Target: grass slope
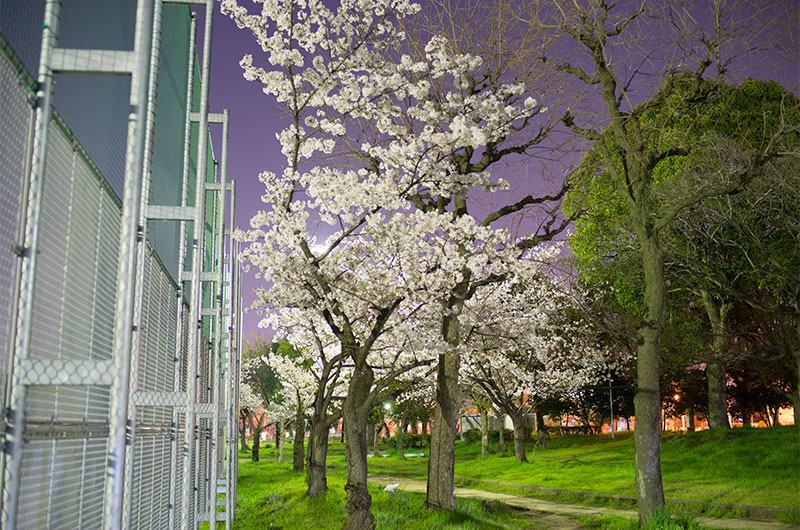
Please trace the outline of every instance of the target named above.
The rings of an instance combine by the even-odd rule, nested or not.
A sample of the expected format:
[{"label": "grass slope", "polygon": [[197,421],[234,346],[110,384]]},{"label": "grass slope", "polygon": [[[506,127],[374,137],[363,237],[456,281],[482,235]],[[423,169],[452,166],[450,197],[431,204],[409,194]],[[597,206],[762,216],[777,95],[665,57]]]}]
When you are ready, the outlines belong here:
[{"label": "grass slope", "polygon": [[[668,498],[712,502],[800,508],[800,431],[792,426],[767,429],[740,429],[664,435],[662,446],[662,470],[665,494]],[[631,434],[626,433],[614,440],[607,436],[555,438],[548,440],[547,450],[528,450],[529,464],[515,462],[510,448],[508,457],[492,455],[488,460],[481,460],[479,443],[457,442],[456,476],[613,495],[635,496],[634,444]],[[370,459],[370,472],[392,474],[413,478],[426,478],[426,458],[398,459],[390,448],[391,457]],[[343,453],[334,446],[329,463],[344,465]]]},{"label": "grass slope", "polygon": [[[303,473],[292,473],[290,463],[275,464],[274,449],[262,452],[263,461],[256,463],[240,459],[237,515],[233,528],[237,530],[295,528],[337,529],[342,527],[345,519],[344,469],[333,469],[329,474],[328,481],[330,490],[327,494],[315,499],[304,498],[306,486]],[[425,496],[403,492],[389,493],[376,486],[369,489],[374,502],[372,509],[379,529],[407,529],[416,530],[439,529],[493,529],[538,528],[530,519],[522,519],[510,512],[493,512],[485,510],[477,501],[457,500],[457,509],[450,512],[428,510],[423,505]],[[243,458],[248,456],[240,453]]]},{"label": "grass slope", "polygon": [[[662,447],[662,468],[665,493],[668,498],[711,502],[773,506],[787,509],[784,521],[800,523],[800,431],[792,426],[768,429],[745,429],[664,435]],[[544,450],[529,449],[530,464],[517,464],[510,447],[507,455],[492,455],[488,460],[481,460],[479,443],[456,442],[456,476],[613,495],[634,495],[633,438],[628,432],[613,440],[607,436],[552,438]],[[262,462],[252,464],[247,453],[241,453],[236,529],[289,528],[312,525],[316,528],[340,528],[344,521],[344,450],[342,444],[331,440],[329,457],[329,493],[322,498],[306,500],[304,475],[291,472],[291,464],[275,464],[275,447],[262,448]],[[407,529],[536,528],[536,521],[510,513],[489,513],[474,501],[457,501],[458,509],[453,512],[432,512],[423,507],[424,495],[401,492],[390,494],[377,487],[369,487],[373,498],[373,512],[381,529]],[[370,472],[411,478],[426,479],[427,457],[399,459],[394,449],[384,447],[382,456],[369,458]],[[587,528],[636,529],[637,522],[613,516],[599,516],[582,521]],[[699,528],[689,518],[676,525],[653,524],[653,528]],[[475,483],[469,487],[502,490],[523,495],[519,488],[492,487]],[[286,443],[285,460],[291,459],[291,444]],[[426,449],[411,449],[406,452],[427,453]]]}]

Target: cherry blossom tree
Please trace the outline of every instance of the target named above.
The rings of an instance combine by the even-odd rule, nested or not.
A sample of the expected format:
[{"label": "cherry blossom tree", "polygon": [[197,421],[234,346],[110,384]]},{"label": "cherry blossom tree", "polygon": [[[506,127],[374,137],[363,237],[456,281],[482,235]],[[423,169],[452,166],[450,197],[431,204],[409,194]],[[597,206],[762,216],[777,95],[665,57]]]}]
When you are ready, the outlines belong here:
[{"label": "cherry blossom tree", "polygon": [[317,387],[315,377],[305,368],[301,354],[292,348],[290,352],[281,352],[280,347],[277,352],[272,352],[262,360],[275,372],[283,387],[282,392],[286,397],[283,401],[289,408],[294,410],[294,419],[295,433],[293,449],[293,470],[297,472],[303,471],[304,450],[305,414],[307,409],[312,403]]},{"label": "cherry blossom tree", "polygon": [[484,290],[470,300],[460,318],[461,323],[468,332],[465,342],[470,351],[465,357],[465,379],[489,398],[497,409],[511,418],[514,428],[515,455],[518,461],[527,462],[525,450],[525,415],[533,410],[538,403],[557,394],[572,391],[597,380],[606,370],[610,355],[600,342],[598,333],[589,318],[581,318],[574,299],[579,293],[569,291],[548,276],[542,265],[560,250],[558,246],[527,255],[526,270]]},{"label": "cherry blossom tree", "polygon": [[325,322],[314,312],[288,308],[280,312],[278,329],[285,334],[290,342],[296,345],[302,356],[299,363],[313,379],[312,411],[307,462],[308,496],[315,496],[327,490],[326,465],[329,429],[342,418],[341,404],[351,371],[345,365],[345,357],[342,353],[337,340],[327,329]]},{"label": "cherry blossom tree", "polygon": [[[556,201],[561,195],[524,198],[479,218],[468,214],[469,192],[490,193],[507,187],[505,182],[489,174],[489,167],[507,156],[523,153],[541,139],[535,134],[508,147],[506,138],[531,126],[535,117],[545,110],[530,96],[524,83],[505,82],[499,73],[488,73],[480,57],[455,52],[444,37],[433,35],[417,56],[402,53],[405,35],[397,23],[420,8],[404,0],[344,0],[335,12],[316,0],[265,2],[260,14],[252,14],[232,0],[222,2],[223,11],[252,32],[265,51],[268,67],[255,66],[250,55],[241,60],[246,79],[257,80],[291,116],[291,125],[277,135],[288,163],[280,176],[268,171],[261,174],[268,209],[252,217],[250,230],[236,236],[251,243],[242,255],[272,287],[259,289],[257,307],[279,310],[286,307],[318,311],[352,368],[343,407],[347,456],[348,528],[374,527],[366,481],[366,423],[371,406],[380,394],[372,354],[394,356],[400,353],[384,335],[389,330],[401,330],[421,308],[437,303],[440,338],[424,349],[410,348],[410,352],[440,355],[438,402],[429,468],[428,505],[446,508],[453,507],[453,451],[460,400],[457,379],[461,344],[458,316],[464,304],[482,285],[501,279],[523,250],[563,230],[567,223],[553,219],[545,226],[545,234],[518,241],[496,225],[505,217],[528,207]],[[423,359],[415,358],[388,373],[393,378]],[[313,234],[320,223],[331,233],[322,243]],[[339,163],[314,163],[309,159],[333,155]]]},{"label": "cherry blossom tree", "polygon": [[253,461],[259,461],[260,433],[266,426],[267,417],[263,414],[257,414],[264,405],[263,401],[250,385],[240,380],[240,391],[239,413],[242,423],[242,444],[244,449],[245,425],[249,425],[254,437],[251,457]]},{"label": "cherry blossom tree", "polygon": [[265,392],[266,381],[264,381],[263,362],[260,358],[251,358],[243,360],[241,368],[240,395],[240,414],[243,420],[249,424],[253,438],[253,444],[251,458],[256,463],[260,458],[260,444],[261,432],[266,428],[269,417],[264,411],[265,407],[272,403],[273,397],[277,392],[277,385],[275,385],[274,392]]}]

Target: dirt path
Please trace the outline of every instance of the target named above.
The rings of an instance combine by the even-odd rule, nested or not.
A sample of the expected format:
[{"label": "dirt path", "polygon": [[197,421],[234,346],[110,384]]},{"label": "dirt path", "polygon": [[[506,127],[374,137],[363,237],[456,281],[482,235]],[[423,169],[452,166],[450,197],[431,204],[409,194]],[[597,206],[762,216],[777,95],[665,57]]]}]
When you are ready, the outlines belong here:
[{"label": "dirt path", "polygon": [[[531,519],[537,522],[537,527],[565,530],[583,528],[579,521],[592,515],[612,514],[630,518],[637,518],[636,511],[606,507],[576,504],[567,504],[504,493],[488,491],[471,488],[456,486],[455,496],[489,501],[496,500],[518,509],[529,510]],[[798,525],[776,522],[769,522],[745,519],[719,518],[699,516],[696,521],[705,527],[726,529],[779,530],[797,529]],[[399,490],[426,493],[426,481],[420,480],[385,476],[372,475],[368,478],[373,483],[385,485],[399,483]]]}]

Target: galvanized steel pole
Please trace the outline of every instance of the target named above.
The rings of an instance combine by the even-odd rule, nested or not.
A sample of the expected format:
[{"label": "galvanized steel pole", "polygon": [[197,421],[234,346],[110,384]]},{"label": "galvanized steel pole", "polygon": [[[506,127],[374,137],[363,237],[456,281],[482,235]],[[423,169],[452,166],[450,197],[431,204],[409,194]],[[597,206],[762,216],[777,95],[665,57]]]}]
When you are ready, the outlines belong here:
[{"label": "galvanized steel pole", "polygon": [[145,126],[144,118],[149,60],[153,0],[138,0],[137,6],[134,45],[135,66],[131,76],[130,111],[128,119],[128,129],[123,200],[118,259],[113,358],[115,375],[111,388],[110,425],[105,506],[104,511],[104,528],[120,528],[122,524],[126,446],[130,440],[132,429],[128,416],[129,389],[133,326],[133,313],[136,265],[136,246],[142,235],[138,229]]},{"label": "galvanized steel pole", "polygon": [[34,287],[39,247],[38,242],[43,182],[45,172],[48,132],[51,115],[51,103],[53,84],[53,73],[50,66],[52,54],[57,42],[61,2],[57,0],[48,0],[45,9],[37,85],[33,151],[29,179],[24,241],[16,253],[22,261],[15,329],[15,342],[13,364],[10,375],[11,393],[8,408],[8,423],[5,436],[5,458],[3,502],[5,528],[15,528],[23,448],[23,429],[26,388],[22,380],[23,363],[29,357]]},{"label": "galvanized steel pole", "polygon": [[[196,50],[196,30],[197,22],[196,15],[192,13],[190,22],[188,63],[187,68],[187,94],[185,112],[182,188],[180,206],[185,207],[188,203],[188,190],[191,144],[191,108],[193,96],[194,68],[194,62]],[[174,389],[177,393],[181,388],[181,360],[183,348],[184,322],[184,267],[186,251],[186,221],[180,220],[180,246],[178,270],[177,321],[175,352]],[[178,438],[178,411],[176,407],[173,411],[173,430],[172,449],[173,457],[171,462],[170,479],[170,515],[169,530],[175,530],[180,524],[177,520],[176,502],[178,502],[177,491],[177,476],[178,458],[180,445]],[[184,467],[183,474],[188,474],[190,470]],[[189,333],[194,328],[189,321]],[[184,427],[187,422],[187,415],[184,414]],[[191,356],[191,352],[187,352],[187,359]],[[185,412],[188,403],[183,406]],[[184,510],[188,508],[184,502]],[[185,466],[185,461],[180,460]]]},{"label": "galvanized steel pole", "polygon": [[196,517],[190,517],[190,513],[197,505],[197,497],[194,493],[194,484],[190,470],[194,462],[197,388],[197,358],[201,345],[202,319],[201,304],[201,280],[205,197],[205,180],[208,146],[208,96],[209,90],[211,34],[213,25],[214,0],[206,0],[203,57],[201,72],[201,89],[199,115],[198,156],[196,168],[196,185],[195,204],[196,212],[193,224],[193,248],[191,276],[189,355],[188,367],[186,425],[184,453],[184,493],[185,499],[183,528],[189,530],[192,521],[196,521]]}]

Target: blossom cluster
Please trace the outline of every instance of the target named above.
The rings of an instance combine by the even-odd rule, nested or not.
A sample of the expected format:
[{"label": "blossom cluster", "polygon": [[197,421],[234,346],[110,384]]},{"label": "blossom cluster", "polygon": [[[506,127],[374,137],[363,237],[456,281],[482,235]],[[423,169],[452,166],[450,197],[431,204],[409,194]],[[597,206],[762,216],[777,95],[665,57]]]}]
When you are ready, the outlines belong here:
[{"label": "blossom cluster", "polygon": [[[358,345],[369,345],[368,364],[380,373],[395,373],[399,366],[414,366],[448,352],[471,353],[469,344],[448,344],[441,338],[441,318],[459,305],[442,313],[443,302],[465,282],[474,284],[500,277],[525,278],[538,273],[506,230],[480,221],[461,206],[474,191],[491,192],[507,188],[507,182],[492,175],[489,165],[475,162],[546,111],[523,84],[486,74],[489,67],[479,56],[457,52],[445,36],[433,35],[418,48],[402,30],[404,19],[414,15],[421,7],[406,0],[344,0],[333,10],[320,0],[256,0],[261,12],[252,13],[234,0],[223,0],[222,11],[252,33],[265,53],[261,64],[249,54],[240,61],[245,78],[261,84],[264,92],[286,108],[292,123],[276,135],[287,162],[282,172],[262,172],[264,210],[252,217],[249,230],[236,232],[235,236],[248,244],[240,258],[264,280],[254,307],[266,313],[261,325],[279,329],[310,358],[302,365],[311,372],[336,355],[334,343],[352,336]],[[548,310],[526,311],[520,307],[496,324],[515,336],[546,325]],[[478,296],[479,303],[519,303],[512,295],[515,280],[508,280],[503,287]],[[478,326],[483,317],[475,306],[457,316],[462,326]],[[533,332],[525,350],[540,352],[553,350]]]}]

